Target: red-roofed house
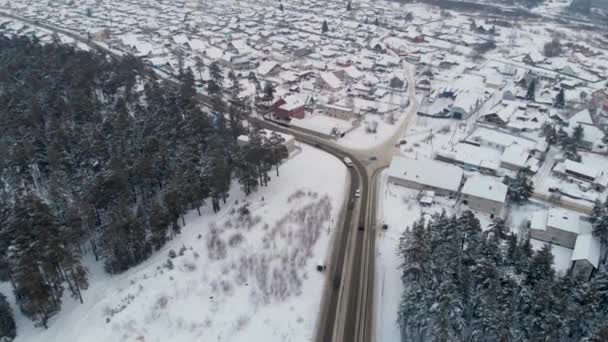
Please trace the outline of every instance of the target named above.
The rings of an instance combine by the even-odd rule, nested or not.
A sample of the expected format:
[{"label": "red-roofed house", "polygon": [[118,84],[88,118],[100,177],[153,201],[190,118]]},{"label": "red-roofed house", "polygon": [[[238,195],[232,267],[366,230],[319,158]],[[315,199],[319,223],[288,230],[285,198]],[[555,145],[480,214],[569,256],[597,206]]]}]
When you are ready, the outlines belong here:
[{"label": "red-roofed house", "polygon": [[297,97],[293,96],[287,96],[289,97],[281,98],[273,104],[273,113],[275,117],[284,120],[288,120],[291,118],[304,119],[305,114],[304,102]]}]

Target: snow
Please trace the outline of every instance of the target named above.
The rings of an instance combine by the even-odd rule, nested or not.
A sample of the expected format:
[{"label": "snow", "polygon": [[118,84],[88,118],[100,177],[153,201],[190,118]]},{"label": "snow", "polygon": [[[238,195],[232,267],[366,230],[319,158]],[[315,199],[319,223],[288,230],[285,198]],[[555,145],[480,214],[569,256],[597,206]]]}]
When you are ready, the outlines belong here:
[{"label": "snow", "polygon": [[352,127],[353,123],[353,119],[348,121],[324,115],[313,115],[300,120],[294,119],[290,122],[293,126],[302,128],[306,129],[326,135],[330,135],[333,128],[337,128],[338,131],[341,132],[348,130]]},{"label": "snow", "polygon": [[[564,276],[570,267],[571,263],[573,250],[568,248],[563,247],[558,245],[550,244],[552,253],[554,258],[553,268]],[[543,246],[547,244],[547,242],[542,241],[534,239],[531,239],[531,244],[533,250],[537,251],[543,248]]]},{"label": "snow", "polygon": [[[204,215],[199,217],[195,211],[186,215],[187,223],[180,234],[147,261],[123,274],[112,276],[103,273],[101,265],[87,259],[92,287],[83,293],[84,304],[80,304],[65,295],[62,311],[50,320],[48,330],[37,328],[15,308],[19,332],[16,342],[88,341],[170,341],[175,342],[208,340],[239,341],[311,341],[314,337],[315,327],[326,274],[315,271],[316,262],[327,259],[329,246],[345,193],[347,169],[342,162],[320,151],[304,146],[302,152],[280,166],[280,177],[273,177],[268,186],[245,198],[237,183],[233,185],[228,202],[217,215],[212,215],[210,208],[204,207]],[[214,226],[218,233],[216,237],[227,244],[228,254],[222,258],[220,248],[207,248]],[[165,267],[169,250],[179,251],[182,246],[186,247],[184,253],[172,259],[173,269]],[[263,296],[261,279],[267,279],[269,289],[275,290],[270,296]],[[239,215],[239,207],[249,202],[250,217]],[[4,283],[0,289],[14,302],[10,286]],[[311,255],[304,254],[306,240],[311,244]],[[267,276],[260,278],[263,273],[261,265],[269,266]],[[293,269],[301,285],[289,275]],[[279,273],[285,282],[276,281]],[[306,224],[301,220],[302,215],[307,218]]]}]

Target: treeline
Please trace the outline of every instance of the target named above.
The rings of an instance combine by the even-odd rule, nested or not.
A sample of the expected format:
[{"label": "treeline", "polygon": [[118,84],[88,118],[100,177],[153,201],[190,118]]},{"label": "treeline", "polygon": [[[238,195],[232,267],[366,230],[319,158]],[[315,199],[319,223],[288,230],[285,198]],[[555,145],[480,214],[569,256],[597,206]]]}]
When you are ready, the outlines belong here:
[{"label": "treeline", "polygon": [[[250,107],[234,91],[227,102],[223,97],[223,72],[215,62],[209,66],[213,78],[207,86],[215,108],[212,114],[204,113],[198,104],[194,78],[190,68],[180,68],[177,82],[157,81],[141,61],[131,56],[116,59],[57,43],[43,44],[25,37],[14,38],[0,37],[0,226],[0,276],[12,282],[20,309],[46,326],[47,318],[60,309],[62,294],[65,289],[82,301],[81,291],[87,288],[87,271],[81,262],[83,253],[90,250],[110,274],[121,272],[144,260],[181,230],[185,211],[199,209],[209,201],[216,212],[226,202],[232,177],[236,176],[247,194],[268,183],[273,167],[278,172],[278,166],[287,154],[281,137],[275,134],[268,136],[251,129],[249,145],[241,149],[236,143],[236,136],[247,132],[241,124]],[[232,87],[238,87],[238,79],[232,77]]]},{"label": "treeline", "polygon": [[553,259],[549,244],[534,253],[529,239],[519,239],[511,233],[502,220],[496,220],[488,231],[482,232],[478,219],[469,211],[459,216],[435,215],[429,220],[419,219],[400,239],[399,252],[402,258],[402,278],[405,289],[399,311],[399,321],[403,341],[469,341],[497,341],[501,342],[518,341],[606,341],[608,336],[608,273],[603,269],[595,273],[590,280],[569,276],[558,276],[552,267]]}]

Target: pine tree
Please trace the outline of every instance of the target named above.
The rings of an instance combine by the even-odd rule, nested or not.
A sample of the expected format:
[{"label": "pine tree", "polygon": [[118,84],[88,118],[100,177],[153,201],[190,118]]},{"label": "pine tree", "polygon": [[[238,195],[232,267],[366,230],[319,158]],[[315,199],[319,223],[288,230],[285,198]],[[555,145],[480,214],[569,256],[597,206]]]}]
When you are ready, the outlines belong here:
[{"label": "pine tree", "polygon": [[552,145],[556,143],[557,141],[557,132],[554,125],[546,123],[542,126],[543,131],[543,135],[547,144]]},{"label": "pine tree", "polygon": [[0,341],[4,338],[12,339],[16,337],[16,327],[14,319],[13,312],[4,294],[0,293]]},{"label": "pine tree", "polygon": [[557,129],[556,139],[556,143],[562,145],[569,137],[568,138],[568,133],[560,126],[558,130]]},{"label": "pine tree", "polygon": [[581,124],[578,124],[574,129],[572,135],[572,139],[576,145],[580,145],[584,137],[584,130]]},{"label": "pine tree", "polygon": [[269,109],[272,104],[274,100],[275,89],[272,83],[271,83],[267,81],[264,86],[264,90],[265,100],[267,101]]},{"label": "pine tree", "polygon": [[573,137],[568,137],[562,141],[562,148],[564,155],[565,158],[573,161],[580,162],[582,159],[580,155],[578,154],[577,145]]},{"label": "pine tree", "polygon": [[554,105],[558,108],[564,108],[565,104],[565,99],[564,88],[562,87],[556,97]]},{"label": "pine tree", "polygon": [[351,11],[352,9],[352,5],[351,1],[348,1],[346,9],[347,11]]},{"label": "pine tree", "polygon": [[593,223],[599,219],[604,213],[605,212],[607,207],[606,204],[602,203],[597,197],[594,203],[594,207],[593,205],[592,211],[589,217],[589,222]]},{"label": "pine tree", "polygon": [[325,19],[322,24],[322,30],[321,28],[322,33],[325,33],[329,31],[328,25]]},{"label": "pine tree", "polygon": [[280,3],[279,8],[281,12],[284,12],[284,8],[282,3]]},{"label": "pine tree", "polygon": [[503,183],[508,186],[507,193],[507,198],[511,201],[515,203],[521,204],[527,202],[532,195],[534,191],[534,187],[533,183],[529,178],[526,170],[519,170],[515,179],[505,176]]},{"label": "pine tree", "polygon": [[378,17],[376,17],[374,21],[374,25],[377,26],[379,26],[380,25]]},{"label": "pine tree", "polygon": [[533,102],[535,101],[536,83],[536,79],[532,79],[532,80],[528,86],[526,95],[526,99],[529,101]]}]

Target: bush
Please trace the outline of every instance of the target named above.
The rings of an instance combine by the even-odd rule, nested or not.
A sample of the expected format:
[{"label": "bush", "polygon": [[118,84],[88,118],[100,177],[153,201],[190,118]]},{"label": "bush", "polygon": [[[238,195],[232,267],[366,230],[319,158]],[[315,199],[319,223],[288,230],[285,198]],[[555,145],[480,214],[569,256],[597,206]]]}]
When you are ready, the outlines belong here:
[{"label": "bush", "polygon": [[559,56],[562,52],[562,46],[560,40],[556,37],[551,41],[546,43],[543,50],[545,57],[554,57]]},{"label": "bush", "polygon": [[12,339],[16,337],[16,327],[14,319],[13,312],[9,304],[4,295],[0,293],[0,339],[7,338]]},{"label": "bush", "polygon": [[172,259],[175,258],[176,258],[177,254],[176,253],[173,249],[171,249],[168,254],[168,257]]}]

